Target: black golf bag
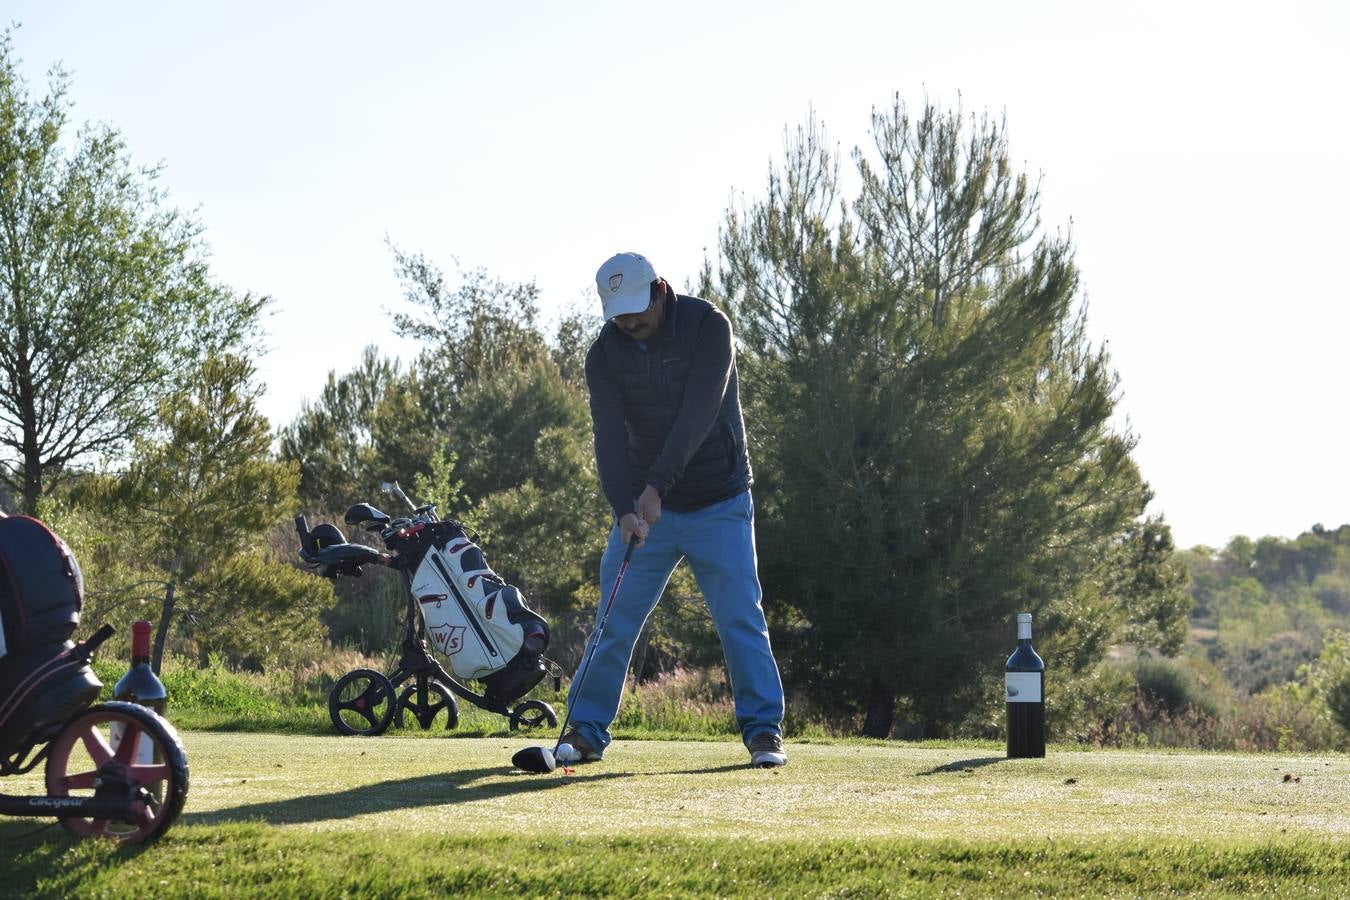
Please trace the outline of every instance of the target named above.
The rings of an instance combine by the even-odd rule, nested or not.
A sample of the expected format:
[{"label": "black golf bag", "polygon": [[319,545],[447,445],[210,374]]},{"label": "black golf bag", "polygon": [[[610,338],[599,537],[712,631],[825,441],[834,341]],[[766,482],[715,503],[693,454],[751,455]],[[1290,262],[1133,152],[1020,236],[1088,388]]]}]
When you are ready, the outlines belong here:
[{"label": "black golf bag", "polygon": [[102,686],[87,663],[87,656],[71,653],[75,646],[70,639],[79,622],[83,599],[83,579],[77,562],[65,543],[41,522],[31,517],[0,515],[0,759],[43,729],[60,724],[96,700]]}]

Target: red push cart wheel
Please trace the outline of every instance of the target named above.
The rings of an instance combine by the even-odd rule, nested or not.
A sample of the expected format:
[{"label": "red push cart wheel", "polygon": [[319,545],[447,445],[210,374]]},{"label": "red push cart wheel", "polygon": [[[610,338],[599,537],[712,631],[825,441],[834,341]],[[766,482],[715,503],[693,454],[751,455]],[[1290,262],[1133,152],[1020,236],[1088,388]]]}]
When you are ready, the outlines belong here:
[{"label": "red push cart wheel", "polygon": [[149,842],[158,838],[177,819],[182,810],[188,789],[188,767],[186,753],[173,726],[149,708],[129,703],[113,702],[91,707],[71,720],[50,745],[45,771],[46,786],[49,796],[85,799],[97,797],[124,797],[128,799],[128,820],[61,817],[62,826],[76,835],[104,837],[131,842]]}]

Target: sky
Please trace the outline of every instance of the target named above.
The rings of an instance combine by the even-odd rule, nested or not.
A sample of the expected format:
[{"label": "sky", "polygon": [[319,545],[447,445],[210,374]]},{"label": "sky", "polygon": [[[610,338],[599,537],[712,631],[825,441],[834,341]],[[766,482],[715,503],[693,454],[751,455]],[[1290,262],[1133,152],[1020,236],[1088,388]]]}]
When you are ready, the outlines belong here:
[{"label": "sky", "polygon": [[842,153],[868,143],[871,111],[900,99],[1005,116],[1012,159],[1040,182],[1042,228],[1072,234],[1092,339],[1107,346],[1120,379],[1117,425],[1138,437],[1135,457],[1179,546],[1223,546],[1233,535],[1293,537],[1313,526],[1350,523],[1350,384],[1346,367],[1350,290],[1335,261],[1345,258],[1350,204],[1350,5],[1342,2],[932,3],[685,0],[679,3],[256,2],[115,4],[61,0],[3,0],[0,23],[19,23],[12,40],[33,97],[45,95],[49,68],[58,62],[71,77],[72,120],[116,127],[137,164],[163,163],[159,186],[203,224],[217,280],[270,298],[262,409],[280,427],[318,396],[329,371],[349,372],[367,344],[409,361],[414,349],[392,334],[390,312],[405,309],[389,245],[424,254],[451,274],[480,268],[503,281],[536,283],[546,315],[594,300],[594,269],[617,250],[639,250],[680,287],[712,256],[727,209],[763,196],[770,167],[781,159],[784,133],[814,113]]}]

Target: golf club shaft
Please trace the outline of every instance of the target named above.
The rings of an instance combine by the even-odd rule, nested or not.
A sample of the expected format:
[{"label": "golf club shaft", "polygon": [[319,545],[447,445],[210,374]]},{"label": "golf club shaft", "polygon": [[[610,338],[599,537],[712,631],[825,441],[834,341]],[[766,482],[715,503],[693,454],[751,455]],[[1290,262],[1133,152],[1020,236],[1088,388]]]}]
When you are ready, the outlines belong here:
[{"label": "golf club shaft", "polygon": [[616,579],[590,643],[590,649],[574,683],[569,699],[567,711],[558,739],[555,743],[555,752],[567,731],[574,705],[570,697],[579,697],[589,666],[602,635],[613,603],[623,579],[634,549],[637,544],[638,536],[635,532],[630,539]]}]

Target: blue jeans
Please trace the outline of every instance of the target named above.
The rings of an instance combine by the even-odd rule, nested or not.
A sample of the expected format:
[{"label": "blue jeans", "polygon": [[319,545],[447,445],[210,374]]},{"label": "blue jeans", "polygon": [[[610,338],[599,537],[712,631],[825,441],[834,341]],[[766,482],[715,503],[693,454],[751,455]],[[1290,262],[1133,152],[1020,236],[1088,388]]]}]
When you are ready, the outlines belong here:
[{"label": "blue jeans", "polygon": [[[686,558],[711,613],[722,644],[733,695],[736,719],[745,743],[764,731],[779,734],[785,707],[780,677],[770,646],[757,575],[752,495],[747,491],[732,498],[685,514],[665,509],[643,545],[635,549],[589,666],[574,677],[569,693],[570,727],[580,732],[593,748],[602,752],[613,739],[608,729],[618,712],[627,672],[637,638],[681,558]],[[619,571],[626,548],[615,523],[601,562],[601,592],[597,626]],[[597,634],[593,632],[582,660],[583,668]]]}]

